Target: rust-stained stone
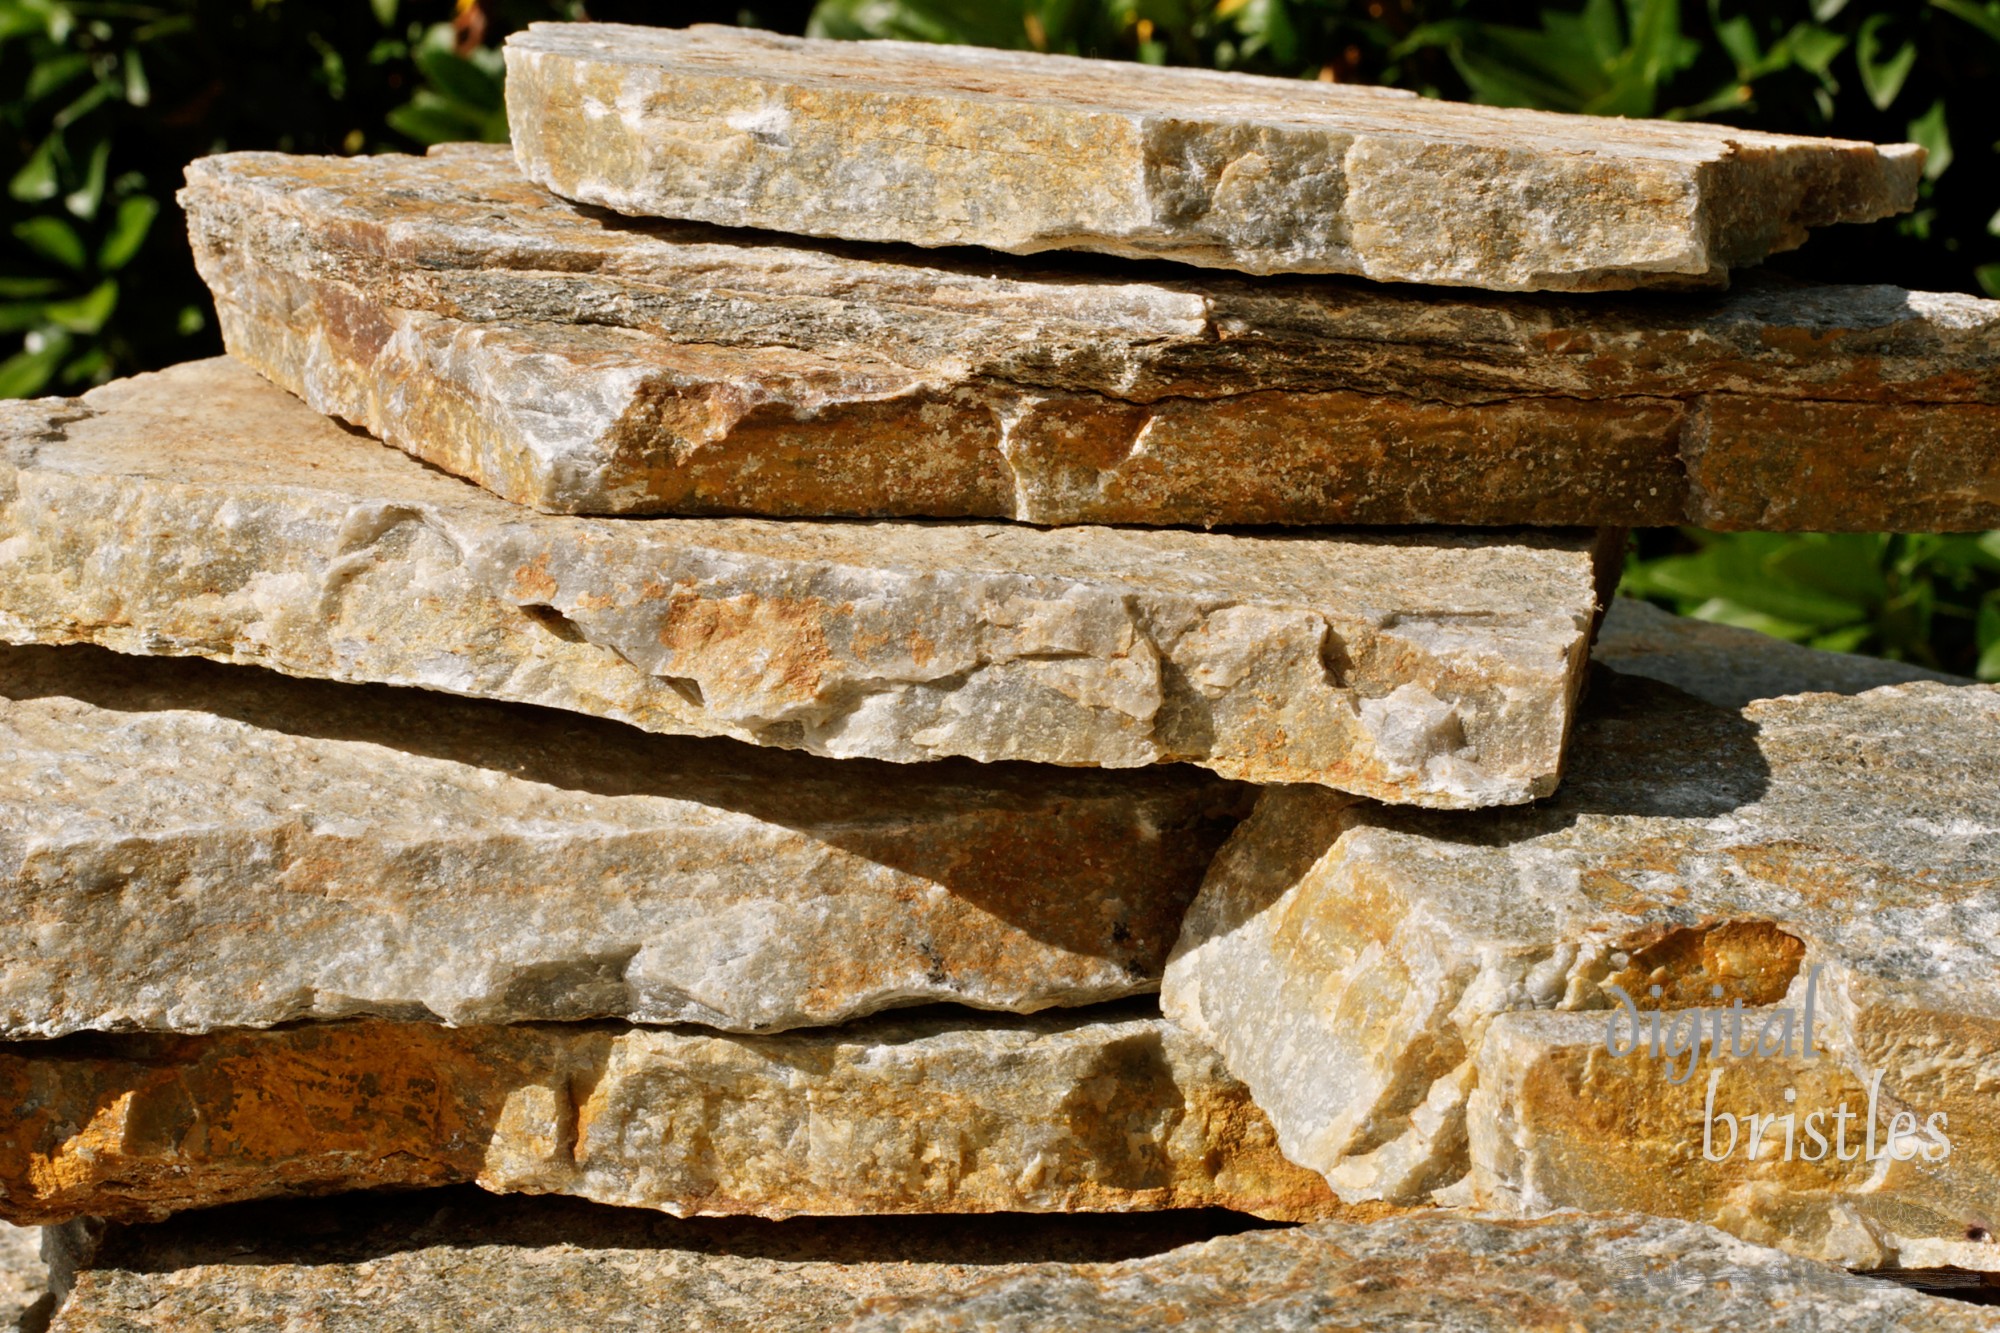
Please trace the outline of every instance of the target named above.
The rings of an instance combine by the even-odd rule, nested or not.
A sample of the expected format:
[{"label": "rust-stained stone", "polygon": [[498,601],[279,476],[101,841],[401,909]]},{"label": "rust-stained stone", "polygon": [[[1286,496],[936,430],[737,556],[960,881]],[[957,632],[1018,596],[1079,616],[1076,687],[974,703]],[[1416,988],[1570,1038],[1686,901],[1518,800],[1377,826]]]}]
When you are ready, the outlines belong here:
[{"label": "rust-stained stone", "polygon": [[624,212],[870,241],[979,246],[1015,253],[1073,248],[1253,272],[1333,272],[1431,284],[1580,291],[1726,281],[1729,270],[1802,243],[1809,227],[1886,217],[1913,207],[1924,154],[1917,148],[1765,134],[1733,127],[1599,118],[1455,104],[1367,88],[1016,52],[897,42],[831,43],[708,25],[677,31],[614,25],[539,23],[507,40],[507,105],[514,150],[525,174],[561,195]]},{"label": "rust-stained stone", "polygon": [[1047,523],[1231,524],[1404,523],[1655,525],[1940,531],[2000,525],[2000,305],[1957,295],[1760,281],[1723,297],[1597,300],[1424,291],[1329,280],[1248,281],[1224,275],[1163,276],[827,245],[681,223],[616,221],[522,180],[502,147],[464,145],[427,158],[229,154],[192,163],[181,199],[230,351],[311,404],[499,494],[549,512],[992,517]]},{"label": "rust-stained stone", "polygon": [[1104,1333],[1169,1328],[1186,1333],[1228,1333],[1251,1328],[1278,1333],[1395,1333],[1415,1329],[1454,1333],[1623,1333],[1633,1329],[1710,1330],[1749,1333],[1776,1328],[1891,1333],[2000,1329],[2000,1316],[1743,1242],[1710,1228],[1623,1213],[1563,1213],[1521,1222],[1430,1211],[1368,1224],[1344,1221],[1227,1236],[1111,1265],[1044,1266],[1026,1273],[997,1273],[951,1296],[913,1295],[875,1298],[873,1314],[846,1327],[846,1333]]},{"label": "rust-stained stone", "polygon": [[[1271,1117],[1289,1157],[1324,1172],[1344,1198],[1467,1199],[1486,1205],[1648,1207],[1854,1266],[1996,1268],[2000,1155],[1990,1091],[2000,1076],[2000,804],[1992,757],[2000,726],[2000,688],[1914,683],[1846,697],[1810,693],[1721,710],[1663,686],[1605,674],[1579,724],[1572,768],[1557,796],[1531,809],[1435,819],[1300,787],[1270,789],[1220,855],[1185,923],[1163,987],[1165,1012],[1219,1048]],[[1822,1057],[1797,1069],[1775,1057],[1725,1072],[1718,1105],[1782,1114],[1789,1085],[1803,1114],[1880,1073],[1883,1128],[1896,1110],[1949,1116],[1950,1158],[1858,1176],[1845,1167],[1695,1160],[1705,1077],[1673,1090],[1651,1054],[1612,1060],[1604,1048],[1617,985],[1647,1009],[1789,1005],[1799,1027],[1810,982]],[[1544,1051],[1529,1035],[1560,1034]]]},{"label": "rust-stained stone", "polygon": [[729,1333],[826,1333],[830,1330],[1092,1330],[1183,1329],[1545,1331],[1668,1329],[1974,1330],[2000,1327],[1995,1316],[1744,1243],[1705,1227],[1626,1215],[1562,1215],[1521,1223],[1445,1213],[1266,1230],[1232,1214],[795,1219],[784,1222],[666,1219],[563,1200],[483,1199],[442,1190],[400,1198],[237,1206],[149,1226],[65,1227],[56,1232],[76,1265],[56,1333],[312,1328],[323,1333],[545,1331],[557,1310],[563,1327]]},{"label": "rust-stained stone", "polygon": [[1129,1001],[1120,1005],[1007,1018],[950,1010],[772,1035],[580,1024],[453,1028],[363,1020],[185,1037],[91,1034],[0,1047],[0,1219],[48,1223],[81,1216],[155,1220],[178,1210],[276,1196],[476,1182],[494,1192],[562,1194],[688,1216],[1103,1211],[1222,1207],[1283,1220],[1324,1215],[1333,1203],[1322,1179],[1281,1157],[1266,1119],[1211,1050]]},{"label": "rust-stained stone", "polygon": [[471,1023],[619,1018],[758,1031],[839,1022],[887,1007],[942,1000],[1018,1012],[1150,992],[1209,858],[1244,803],[1244,789],[1185,767],[1117,775],[1020,765],[840,763],[721,741],[661,737],[577,715],[373,686],[336,685],[199,661],[132,657],[79,647],[0,649],[0,1040],[129,1028],[186,1032],[365,1014]]},{"label": "rust-stained stone", "polygon": [[91,642],[138,655],[200,655],[334,680],[408,685],[559,707],[669,733],[715,735],[842,758],[1023,760],[1119,768],[1187,760],[1243,780],[1330,783],[1391,799],[1455,807],[1530,800],[1554,788],[1610,539],[1586,533],[1207,534],[1168,530],[710,519],[589,519],[536,515],[345,430],[226,358],[106,385],[81,398],[0,405],[0,638],[17,642]]},{"label": "rust-stained stone", "polygon": [[1098,1267],[1259,1226],[1247,1215],[1210,1210],[1109,1214],[735,1219],[682,1219],[558,1198],[495,1197],[460,1188],[401,1195],[240,1205],[138,1226],[74,1224],[54,1230],[74,1271],[58,1328],[65,1333],[114,1333],[252,1330],[306,1326],[323,1333],[451,1333],[634,1327],[653,1333],[823,1333],[842,1326],[874,1298],[942,1299],[994,1275],[1045,1272],[1076,1263]]},{"label": "rust-stained stone", "polygon": [[1753,631],[1672,614],[1643,601],[1619,597],[1610,604],[1593,644],[1592,660],[1626,675],[1656,679],[1720,707],[1736,709],[1755,700],[1808,692],[1855,694],[1884,685],[1929,681],[1952,684],[1971,684],[1963,678],[1881,658],[1815,650]]}]

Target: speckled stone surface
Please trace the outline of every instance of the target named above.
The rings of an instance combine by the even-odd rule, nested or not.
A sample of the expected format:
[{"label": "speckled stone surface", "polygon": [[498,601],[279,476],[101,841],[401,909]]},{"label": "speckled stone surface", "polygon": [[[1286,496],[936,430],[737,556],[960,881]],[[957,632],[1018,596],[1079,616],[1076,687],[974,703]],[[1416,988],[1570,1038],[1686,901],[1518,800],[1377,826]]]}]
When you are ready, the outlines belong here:
[{"label": "speckled stone surface", "polygon": [[824,1333],[828,1330],[1244,1329],[1622,1330],[1640,1327],[1755,1331],[1776,1326],[1847,1330],[1995,1328],[1980,1312],[1739,1242],[1704,1227],[1624,1216],[1564,1216],[1520,1224],[1443,1214],[1268,1231],[1237,1215],[1212,1212],[1095,1216],[745,1221],[661,1219],[564,1200],[482,1199],[447,1189],[394,1199],[364,1198],[221,1209],[152,1226],[63,1227],[75,1270],[58,1333],[304,1328],[343,1333],[391,1327],[415,1333],[546,1329],[559,1309],[567,1326],[756,1333]]},{"label": "speckled stone surface", "polygon": [[1120,775],[1022,765],[841,763],[722,741],[663,737],[573,714],[375,686],[337,685],[201,661],[135,657],[75,646],[0,648],[0,1040],[119,1028],[189,1032],[363,1014],[472,1023],[621,1018],[756,1031],[840,1022],[888,1007],[943,1000],[1012,1012],[1097,1002],[1154,989],[1180,919],[1215,848],[1247,803],[1248,790],[1181,766]]},{"label": "speckled stone surface", "polygon": [[41,1256],[41,1232],[39,1228],[23,1228],[0,1222],[0,1333],[38,1333],[44,1325],[50,1302],[47,1267]]},{"label": "speckled stone surface", "polygon": [[619,219],[560,199],[522,179],[504,146],[454,145],[427,158],[229,154],[192,163],[181,199],[230,352],[320,409],[506,497],[549,512],[992,517],[1045,523],[1232,524],[1403,523],[1659,525],[1932,531],[2000,525],[2000,306],[1963,295],[1757,281],[1721,298],[1531,298],[1327,280],[1264,280],[823,244],[696,224]]},{"label": "speckled stone surface", "polygon": [[759,1216],[1147,1210],[1222,1207],[1288,1221],[1323,1216],[1334,1204],[1323,1180],[1281,1157],[1265,1118],[1214,1053],[1137,1001],[1023,1017],[982,1015],[946,1006],[847,1025],[755,1036],[601,1023],[456,1028],[362,1020],[188,1037],[87,1035],[0,1046],[0,1219],[54,1223],[82,1216],[151,1221],[184,1209],[279,1196],[476,1182],[497,1193],[560,1194],[684,1215]]},{"label": "speckled stone surface", "polygon": [[895,42],[825,42],[706,25],[679,31],[613,25],[539,23],[507,39],[507,102],[512,141],[524,172],[560,194],[620,211],[859,240],[978,246],[1015,253],[1077,248],[1260,273],[1319,272],[1510,290],[1601,290],[1651,284],[1721,283],[1733,268],[1802,243],[1809,227],[1888,216],[1913,206],[1923,159],[1921,149],[1769,135],[1732,127],[1581,117],[1453,104],[1375,89],[1004,51]]},{"label": "speckled stone surface", "polygon": [[1622,597],[1613,599],[1592,646],[1592,660],[1624,674],[1660,681],[1723,708],[1739,708],[1755,700],[1813,691],[1851,695],[1885,685],[1926,681],[1970,685],[1968,680],[1916,666],[1863,655],[1814,650],[1750,630],[1675,615],[1643,601]]},{"label": "speckled stone surface", "polygon": [[[1345,1198],[1468,1198],[1492,1206],[1638,1207],[1684,1216],[1850,1265],[1995,1269],[2000,1137],[1990,1111],[2000,1052],[2000,795],[1992,779],[2000,687],[1910,683],[1848,697],[1813,693],[1720,710],[1660,685],[1606,675],[1596,682],[1561,792],[1531,810],[1436,819],[1297,787],[1270,789],[1212,867],[1169,962],[1162,1003],[1169,1016],[1216,1045],[1272,1118],[1288,1156],[1323,1171]],[[1816,1004],[1817,1059],[1758,1058],[1724,1074],[1715,1106],[1764,1114],[1827,1112],[1879,1074],[1879,1135],[1897,1112],[1948,1116],[1950,1155],[1941,1161],[1811,1162],[1699,1157],[1705,1081],[1650,1053],[1615,1059],[1605,1047],[1618,986],[1647,1011],[1747,1005],[1800,1026],[1808,982]],[[1516,1031],[1560,1034],[1560,1053],[1498,1038]],[[1509,1165],[1509,1157],[1564,1160],[1563,1172]]]},{"label": "speckled stone surface", "polygon": [[1632,1215],[1561,1213],[1531,1221],[1511,1222],[1445,1213],[1428,1213],[1366,1223],[1340,1222],[1227,1236],[1123,1263],[1001,1273],[955,1295],[876,1298],[877,1312],[848,1326],[852,1333],[1017,1333],[1059,1328],[1074,1333],[1105,1333],[1133,1329],[1370,1333],[1418,1329],[1446,1333],[1617,1333],[1633,1329],[1719,1330],[1748,1333],[1774,1328],[1872,1331],[2000,1329],[1999,1316],[1742,1242],[1709,1228]]},{"label": "speckled stone surface", "polygon": [[667,733],[714,735],[841,758],[1026,760],[1114,769],[1186,760],[1245,780],[1328,783],[1396,800],[1460,808],[1530,800],[1554,788],[1610,539],[1585,533],[1216,534],[1089,527],[1045,531],[1014,525],[556,518],[520,508],[338,426],[226,357],[114,383],[84,397],[0,405],[0,640],[93,643],[136,654],[197,655],[343,681],[397,684],[560,707]]}]

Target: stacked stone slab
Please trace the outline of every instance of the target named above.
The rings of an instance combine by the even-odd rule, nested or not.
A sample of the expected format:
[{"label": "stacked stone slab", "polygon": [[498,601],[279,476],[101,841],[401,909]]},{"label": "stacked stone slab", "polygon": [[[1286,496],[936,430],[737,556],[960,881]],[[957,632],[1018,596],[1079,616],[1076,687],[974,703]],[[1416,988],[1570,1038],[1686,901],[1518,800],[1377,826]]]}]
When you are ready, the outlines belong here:
[{"label": "stacked stone slab", "polygon": [[[1981,1326],[1973,1313],[1827,1267],[1981,1269],[2000,1141],[1985,1124],[2000,808],[1964,771],[2000,732],[2000,694],[1616,607],[1588,660],[1628,524],[1936,530],[2000,525],[2000,307],[1966,298],[1728,277],[1818,226],[1893,214],[1914,199],[1918,150],[1445,106],[1397,94],[983,51],[541,24],[508,45],[513,145],[356,160],[234,153],[192,164],[182,202],[231,356],[0,410],[0,847],[0,1219],[44,1226],[60,1327],[522,1327],[558,1304],[584,1321],[703,1328],[1268,1327],[1545,1326],[1584,1292],[1618,1324],[1754,1324],[1803,1310],[1835,1327]],[[1616,986],[1686,1011],[1713,980],[1758,1017],[1813,997],[1820,1055],[1712,1057],[1753,1097],[1845,1091],[1887,1062],[1870,1101],[1950,1115],[1950,1160],[1688,1173],[1685,1086],[1590,1052]]]}]

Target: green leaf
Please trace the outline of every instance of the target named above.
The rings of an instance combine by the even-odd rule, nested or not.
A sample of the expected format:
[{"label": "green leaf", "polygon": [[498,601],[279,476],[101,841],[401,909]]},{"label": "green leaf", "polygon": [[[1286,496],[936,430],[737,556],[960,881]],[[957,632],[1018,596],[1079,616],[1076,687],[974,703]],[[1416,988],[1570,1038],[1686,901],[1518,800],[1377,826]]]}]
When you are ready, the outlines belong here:
[{"label": "green leaf", "polygon": [[83,184],[64,198],[65,206],[73,215],[86,220],[94,219],[103,198],[108,162],[112,146],[110,139],[106,138],[98,141],[93,147]]},{"label": "green leaf", "polygon": [[66,338],[57,337],[46,340],[39,348],[23,351],[0,363],[0,398],[20,398],[33,396],[44,389],[67,353],[69,345]]},{"label": "green leaf", "polygon": [[1967,0],[1930,0],[1932,6],[1975,27],[2000,43],[2000,5],[1979,5]]},{"label": "green leaf", "polygon": [[1974,269],[1975,280],[1988,297],[2000,299],[2000,263],[1992,263],[1979,266]]},{"label": "green leaf", "polygon": [[13,226],[12,234],[36,253],[68,268],[81,270],[88,260],[83,241],[67,221],[52,215],[38,215]]},{"label": "green leaf", "polygon": [[2000,590],[1988,595],[1980,607],[1975,624],[1975,642],[1980,654],[1973,672],[1980,681],[2000,681]]},{"label": "green leaf", "polygon": [[124,70],[125,99],[130,106],[143,107],[150,103],[150,85],[144,70],[139,50],[134,46],[125,50]]},{"label": "green leaf", "polygon": [[370,0],[372,11],[379,25],[388,28],[394,26],[398,7],[397,0]]},{"label": "green leaf", "polygon": [[159,202],[148,196],[131,196],[121,201],[111,227],[100,248],[98,262],[101,270],[114,272],[124,267],[135,255],[143,243],[159,211]]},{"label": "green leaf", "polygon": [[484,113],[504,105],[504,88],[501,80],[489,74],[473,62],[450,51],[427,47],[417,52],[416,61],[419,70],[438,93],[449,100]]},{"label": "green leaf", "polygon": [[60,189],[56,158],[60,137],[51,133],[30,155],[27,161],[9,181],[9,194],[15,199],[22,202],[37,202],[54,197]]},{"label": "green leaf", "polygon": [[1890,22],[1890,15],[1878,12],[1867,19],[1859,32],[1856,45],[1856,58],[1863,85],[1871,101],[1878,110],[1886,110],[1895,101],[1916,61],[1918,52],[1914,42],[1906,40],[1895,53],[1885,58],[1882,54],[1880,31]]},{"label": "green leaf", "polygon": [[58,279],[42,277],[14,277],[0,276],[0,299],[12,299],[35,298],[50,295],[61,290],[63,284]]},{"label": "green leaf", "polygon": [[1923,114],[1909,123],[1907,131],[1910,140],[1924,147],[1928,154],[1924,170],[1925,179],[1934,180],[1941,176],[1952,162],[1953,154],[1946,119],[1945,102],[1940,98]]},{"label": "green leaf", "polygon": [[845,39],[885,38],[1020,49],[1028,46],[1024,7],[1019,0],[990,0],[986,3],[956,4],[949,0],[823,0],[815,7],[806,31],[809,36]]},{"label": "green leaf", "polygon": [[22,301],[16,302],[0,303],[0,334],[13,334],[39,327],[47,323],[45,304],[38,301]]},{"label": "green leaf", "polygon": [[50,304],[46,308],[46,314],[51,321],[69,332],[81,334],[94,334],[99,332],[116,307],[119,289],[115,280],[107,279],[86,295],[63,302]]},{"label": "green leaf", "polygon": [[24,92],[24,100],[33,103],[64,87],[89,71],[92,57],[80,51],[60,54],[38,62],[31,68]]}]

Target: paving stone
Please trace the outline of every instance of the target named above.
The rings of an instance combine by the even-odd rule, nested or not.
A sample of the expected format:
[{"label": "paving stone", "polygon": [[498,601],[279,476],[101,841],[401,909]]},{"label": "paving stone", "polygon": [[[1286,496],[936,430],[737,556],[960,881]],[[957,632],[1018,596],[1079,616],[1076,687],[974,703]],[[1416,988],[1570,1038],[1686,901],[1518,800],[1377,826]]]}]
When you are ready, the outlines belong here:
[{"label": "paving stone", "polygon": [[1456,104],[1369,88],[934,44],[816,41],[707,25],[678,31],[615,25],[537,23],[506,42],[508,119],[517,157],[528,176],[569,198],[632,213],[861,240],[980,246],[1012,253],[1080,249],[1261,273],[1320,272],[1513,290],[1600,290],[1650,284],[1721,283],[1730,269],[1802,243],[1810,227],[1889,216],[1913,208],[1924,156],[1919,148],[1765,134],[1734,127],[1576,116]]},{"label": "paving stone", "polygon": [[85,1216],[152,1221],[183,1210],[263,1198],[476,1182],[497,1193],[559,1194],[692,1216],[756,1216],[1115,1211],[1221,1207],[1287,1221],[1322,1216],[1335,1206],[1323,1180],[1281,1157],[1266,1119],[1213,1053],[1136,1001],[1025,1017],[981,1015],[944,1006],[905,1016],[759,1036],[607,1024],[549,1024],[454,1028],[360,1020],[196,1036],[93,1034],[0,1046],[0,1219],[48,1224]]},{"label": "paving stone", "polygon": [[119,1029],[194,1032],[366,1014],[461,1024],[618,1018],[752,1031],[841,1022],[889,1007],[943,1000],[1018,1013],[1151,992],[1213,850],[1246,804],[1247,789],[1179,767],[1125,775],[1024,765],[842,763],[722,741],[664,737],[573,714],[375,686],[339,685],[189,659],[142,658],[79,646],[0,648],[0,1041]]},{"label": "paving stone", "polygon": [[[1272,1119],[1287,1155],[1324,1172],[1344,1198],[1439,1199],[1496,1207],[1634,1207],[1689,1218],[1850,1266],[1998,1270],[1993,1203],[2000,1172],[1989,1091],[2000,1065],[2000,793],[1992,781],[2000,687],[1909,683],[1852,696],[1806,693],[1722,710],[1664,686],[1605,674],[1579,727],[1572,770],[1556,797],[1529,810],[1433,818],[1299,787],[1269,789],[1211,869],[1169,962],[1162,1000],[1167,1015],[1217,1046]],[[1872,1104],[1880,1149],[1902,1113],[1949,1142],[1904,1137],[1905,1160],[1806,1157],[1807,1115],[1829,1131],[1844,1102],[1858,1134]],[[1796,1157],[1750,1156],[1748,1130],[1733,1157],[1704,1154],[1706,1110],[1795,1116]],[[1704,1046],[1698,1078],[1688,1072],[1686,1033],[1740,1001],[1773,1049],[1733,1064]],[[1629,1053],[1631,1029],[1665,1010],[1661,1052]],[[1789,1056],[1776,1053],[1781,1028],[1795,1032]]]},{"label": "paving stone", "polygon": [[2000,527],[2000,304],[1962,295],[1757,280],[1724,297],[1631,299],[1524,297],[1323,280],[1244,280],[825,244],[684,223],[627,221],[561,200],[522,179],[504,147],[462,145],[428,158],[229,154],[192,163],[181,199],[230,352],[311,404],[495,493],[548,512],[1008,518],[1048,524],[1517,524],[1935,531]]},{"label": "paving stone", "polygon": [[666,733],[715,735],[840,758],[1026,760],[1117,769],[1186,760],[1250,782],[1328,782],[1390,799],[1456,807],[1531,800],[1554,788],[1599,592],[1617,542],[1580,532],[1212,534],[1089,527],[1043,531],[1014,525],[556,518],[522,509],[337,426],[243,368],[221,358],[104,386],[79,399],[0,406],[0,640],[92,643],[139,655],[197,655],[341,681],[409,685],[563,708]]}]

